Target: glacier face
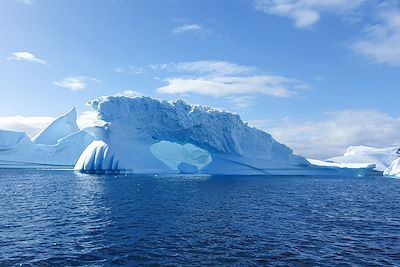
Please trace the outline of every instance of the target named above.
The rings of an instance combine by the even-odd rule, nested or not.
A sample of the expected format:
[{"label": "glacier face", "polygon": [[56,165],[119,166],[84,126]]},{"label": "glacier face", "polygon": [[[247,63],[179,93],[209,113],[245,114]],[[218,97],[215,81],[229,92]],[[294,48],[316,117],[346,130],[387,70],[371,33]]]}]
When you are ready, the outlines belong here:
[{"label": "glacier face", "polygon": [[400,157],[400,149],[398,146],[394,147],[382,148],[377,148],[365,146],[350,146],[345,152],[343,156],[334,157],[329,159],[329,161],[340,163],[350,163],[359,164],[366,163],[375,164],[378,171],[383,171],[390,166],[393,161]]},{"label": "glacier face", "polygon": [[[93,164],[91,159],[104,158],[104,146],[113,151],[114,157],[118,157],[119,164],[126,170],[137,173],[194,173],[217,174],[325,174],[339,174],[344,170],[336,166],[318,166],[312,165],[303,157],[294,154],[290,148],[276,141],[269,134],[249,126],[240,119],[239,115],[215,109],[205,106],[191,105],[181,100],[172,101],[168,102],[147,97],[138,97],[108,96],[89,101],[91,107],[106,124],[91,130],[97,140],[104,142],[92,145],[90,150],[84,152],[75,169],[84,172],[87,168],[89,172],[96,171],[106,171],[110,167],[105,167],[101,164]],[[368,165],[361,168],[346,168],[345,173],[369,171],[372,167]],[[85,165],[86,160],[91,166]]]}]

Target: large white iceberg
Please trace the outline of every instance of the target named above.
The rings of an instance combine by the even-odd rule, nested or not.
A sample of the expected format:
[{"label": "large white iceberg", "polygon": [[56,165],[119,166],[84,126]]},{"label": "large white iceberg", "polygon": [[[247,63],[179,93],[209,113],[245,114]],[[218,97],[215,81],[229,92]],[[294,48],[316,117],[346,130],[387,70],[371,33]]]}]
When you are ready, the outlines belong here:
[{"label": "large white iceberg", "polygon": [[70,166],[74,166],[82,151],[94,140],[93,136],[84,130],[80,130],[76,125],[76,119],[77,115],[74,109],[69,112],[55,119],[54,121],[31,140],[25,133],[12,131],[0,130],[0,167],[33,167]]},{"label": "large white iceberg", "polygon": [[329,161],[343,164],[347,164],[351,163],[356,164],[376,164],[376,171],[383,171],[390,166],[393,161],[400,157],[400,150],[399,146],[390,147],[386,148],[376,148],[365,146],[350,146],[345,152],[343,156],[334,157],[329,159]]},{"label": "large white iceberg", "polygon": [[[191,105],[181,100],[171,101],[162,101],[147,97],[135,97],[109,96],[99,98],[89,102],[92,109],[97,112],[100,119],[106,122],[104,126],[92,128],[91,132],[100,142],[96,141],[89,146],[81,156],[74,170],[85,172],[104,172],[122,170],[137,173],[194,173],[217,174],[342,174],[355,173],[359,174],[370,170],[371,166],[364,166],[360,168],[340,168],[336,166],[318,166],[310,164],[305,158],[294,154],[290,148],[276,141],[269,134],[249,126],[240,119],[239,115],[215,109],[205,106]],[[118,169],[111,164],[105,162],[111,158],[118,158]]]},{"label": "large white iceberg", "polygon": [[269,134],[248,125],[242,121],[238,115],[204,106],[191,105],[181,100],[171,101],[162,101],[147,97],[135,97],[109,96],[96,99],[89,102],[92,109],[104,123],[99,126],[79,129],[76,123],[77,115],[75,109],[57,118],[31,140],[25,133],[0,130],[0,167],[40,167],[57,168],[61,166],[73,168],[78,171],[90,173],[113,173],[118,172],[149,173],[171,173],[238,174],[255,175],[259,174],[298,175],[310,175],[314,174],[329,175],[362,175],[374,168],[374,164],[339,164],[312,160],[311,163],[303,157],[294,154],[290,148],[274,140]]}]

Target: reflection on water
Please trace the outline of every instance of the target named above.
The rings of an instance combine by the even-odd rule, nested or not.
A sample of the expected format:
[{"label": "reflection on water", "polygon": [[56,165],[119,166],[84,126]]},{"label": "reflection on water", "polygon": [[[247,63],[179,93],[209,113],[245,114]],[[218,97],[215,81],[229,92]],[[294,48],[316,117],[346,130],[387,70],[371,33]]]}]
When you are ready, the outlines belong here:
[{"label": "reflection on water", "polygon": [[348,264],[355,265],[379,265],[388,266],[398,264],[400,257],[400,180],[377,177],[360,178],[276,177],[243,176],[239,177],[167,175],[92,175],[61,171],[0,170],[0,265],[36,264],[41,265],[110,265],[114,264],[133,265],[207,265],[211,266],[230,265],[323,265],[327,266]]}]

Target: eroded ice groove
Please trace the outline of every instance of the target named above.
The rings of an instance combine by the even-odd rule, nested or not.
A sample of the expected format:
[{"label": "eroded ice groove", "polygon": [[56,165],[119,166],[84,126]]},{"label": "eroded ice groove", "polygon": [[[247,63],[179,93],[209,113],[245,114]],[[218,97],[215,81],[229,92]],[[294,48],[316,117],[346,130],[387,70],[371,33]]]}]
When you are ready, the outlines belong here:
[{"label": "eroded ice groove", "polygon": [[112,173],[119,172],[125,170],[125,169],[114,152],[110,149],[108,145],[102,141],[93,141],[83,152],[79,158],[76,164],[74,169],[78,171],[89,173]]}]

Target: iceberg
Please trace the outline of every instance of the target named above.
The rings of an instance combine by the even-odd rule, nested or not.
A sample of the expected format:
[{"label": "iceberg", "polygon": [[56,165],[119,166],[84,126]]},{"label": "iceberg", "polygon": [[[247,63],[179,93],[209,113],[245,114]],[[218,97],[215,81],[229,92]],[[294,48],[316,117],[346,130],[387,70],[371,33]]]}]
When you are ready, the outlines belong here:
[{"label": "iceberg", "polygon": [[396,158],[391,164],[383,173],[384,176],[400,177],[400,158]]},{"label": "iceberg", "polygon": [[[98,115],[99,119],[106,123],[102,126],[94,127],[89,130],[97,141],[92,142],[80,157],[74,169],[81,172],[97,173],[123,171],[138,173],[195,173],[233,175],[237,174],[254,175],[260,174],[264,175],[331,174],[361,174],[371,170],[374,165],[350,166],[343,168],[339,166],[323,166],[313,165],[303,157],[293,153],[292,149],[278,142],[269,134],[248,125],[242,121],[239,115],[201,105],[191,105],[182,100],[168,101],[141,96],[135,97],[113,96],[106,96],[89,101],[89,105]],[[111,160],[118,159],[118,164],[110,164]]]},{"label": "iceberg", "polygon": [[327,167],[334,167],[346,169],[371,169],[371,170],[376,168],[376,164],[372,163],[340,163],[329,161],[325,161],[313,159],[307,159],[310,163],[316,166]]},{"label": "iceberg", "polygon": [[94,140],[94,137],[85,130],[80,130],[76,124],[76,119],[77,115],[74,108],[71,111],[57,118],[50,124],[36,135],[32,140],[24,132],[19,132],[0,130],[0,167],[49,167],[54,168],[54,166],[68,166],[73,167],[84,149]]},{"label": "iceberg", "polygon": [[76,123],[77,116],[75,108],[57,118],[31,139],[23,132],[0,130],[0,167],[68,168],[85,173],[116,173],[125,172],[143,174],[164,174],[257,175],[363,175],[371,171],[375,166],[374,162],[356,164],[325,162],[307,159],[293,153],[292,149],[278,142],[269,134],[253,127],[242,121],[239,115],[221,110],[199,105],[191,105],[182,100],[168,101],[142,96],[133,97],[117,96],[105,96],[89,101],[89,105],[102,124],[80,130]]},{"label": "iceberg", "polygon": [[400,157],[400,150],[399,146],[395,146],[386,148],[377,148],[365,146],[350,146],[345,152],[342,156],[334,157],[329,159],[328,161],[343,164],[376,164],[376,170],[382,172],[391,165],[393,161]]}]

